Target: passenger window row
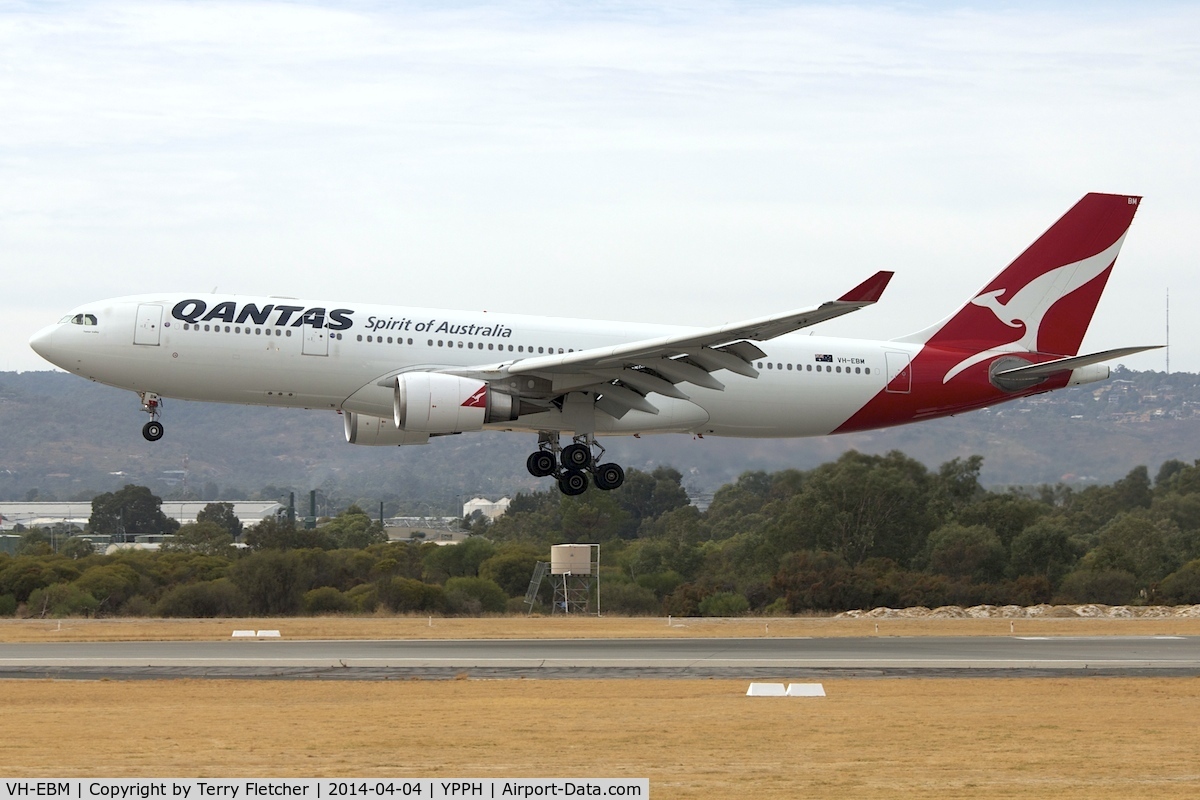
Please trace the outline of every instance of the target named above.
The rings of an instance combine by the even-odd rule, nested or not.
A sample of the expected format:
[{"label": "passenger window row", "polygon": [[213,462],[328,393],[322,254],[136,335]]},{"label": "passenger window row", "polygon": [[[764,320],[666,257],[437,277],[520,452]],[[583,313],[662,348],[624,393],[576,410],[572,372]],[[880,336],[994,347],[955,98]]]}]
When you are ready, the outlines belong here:
[{"label": "passenger window row", "polygon": [[[426,341],[429,347],[487,350],[491,351],[546,354],[559,354],[575,352],[573,348],[568,349],[543,346],[539,347],[520,345],[488,343],[459,340],[436,340],[430,339]],[[389,336],[385,338],[387,344],[413,345],[413,338],[394,337]],[[385,343],[384,336],[365,335],[365,343]],[[360,334],[356,337],[359,342],[364,341],[364,336]]]},{"label": "passenger window row", "polygon": [[243,331],[243,326],[216,325],[191,323],[184,322],[183,330],[203,331],[220,332],[240,334],[269,335],[292,337],[292,332],[289,328],[282,331],[270,327],[262,328],[253,328],[246,326]]},{"label": "passenger window row", "polygon": [[[757,369],[777,370],[781,371],[814,372],[814,364],[799,364],[772,362],[760,362],[757,363]],[[832,372],[850,374],[852,368],[848,365],[844,367],[825,364],[815,364],[815,372]],[[871,368],[857,366],[853,368],[853,374],[871,374]]]}]

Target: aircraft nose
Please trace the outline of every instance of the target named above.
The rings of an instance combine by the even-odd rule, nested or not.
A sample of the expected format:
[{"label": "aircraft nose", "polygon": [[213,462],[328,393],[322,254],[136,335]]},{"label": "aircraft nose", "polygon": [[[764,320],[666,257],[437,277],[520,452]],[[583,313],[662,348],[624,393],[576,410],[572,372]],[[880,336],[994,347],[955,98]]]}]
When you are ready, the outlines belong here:
[{"label": "aircraft nose", "polygon": [[29,345],[38,355],[57,366],[61,366],[61,350],[55,343],[55,334],[60,326],[52,325],[44,328],[35,333],[29,341]]}]

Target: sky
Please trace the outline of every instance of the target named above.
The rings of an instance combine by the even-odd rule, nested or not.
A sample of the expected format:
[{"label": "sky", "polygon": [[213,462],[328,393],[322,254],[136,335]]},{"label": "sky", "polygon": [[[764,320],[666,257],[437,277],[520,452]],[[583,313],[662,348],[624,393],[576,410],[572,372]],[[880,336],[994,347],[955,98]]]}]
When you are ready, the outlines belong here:
[{"label": "sky", "polygon": [[[1085,351],[1164,342],[1169,291],[1172,371],[1200,371],[1198,151],[1200,134],[1200,4],[1181,3],[564,3],[84,2],[0,3],[0,370],[48,369],[27,346],[28,336],[82,302],[153,291],[213,291],[708,326],[813,305],[838,296],[880,268],[898,273],[878,305],[816,328],[828,335],[893,338],[924,328],[959,307],[1088,190],[1145,196],[1084,345]],[[1123,359],[1133,369],[1164,369],[1161,351]]]}]

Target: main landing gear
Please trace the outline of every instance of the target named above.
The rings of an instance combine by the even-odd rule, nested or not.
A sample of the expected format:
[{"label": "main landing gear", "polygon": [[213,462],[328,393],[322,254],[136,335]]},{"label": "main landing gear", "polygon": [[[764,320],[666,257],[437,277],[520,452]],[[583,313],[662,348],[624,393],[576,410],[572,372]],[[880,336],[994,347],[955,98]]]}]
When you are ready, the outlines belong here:
[{"label": "main landing gear", "polygon": [[527,458],[527,470],[536,477],[554,476],[562,493],[569,496],[580,495],[586,491],[588,484],[588,474],[597,489],[612,490],[622,485],[625,477],[623,467],[614,463],[598,463],[605,452],[593,435],[576,436],[571,444],[561,448],[559,432],[540,432],[539,437],[539,449]]},{"label": "main landing gear", "polygon": [[152,442],[158,441],[164,434],[164,426],[158,419],[162,405],[161,399],[157,394],[143,391],[140,395],[142,403],[142,410],[150,414],[151,420],[143,426],[142,433],[145,439]]}]

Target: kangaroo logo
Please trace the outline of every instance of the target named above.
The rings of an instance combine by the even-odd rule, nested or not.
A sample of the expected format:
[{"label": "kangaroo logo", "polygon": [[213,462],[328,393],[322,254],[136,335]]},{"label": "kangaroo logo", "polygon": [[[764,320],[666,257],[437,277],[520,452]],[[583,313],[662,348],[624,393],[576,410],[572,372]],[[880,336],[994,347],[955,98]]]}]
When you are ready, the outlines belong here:
[{"label": "kangaroo logo", "polygon": [[486,408],[487,385],[483,385],[475,393],[461,404],[461,407],[470,408]]},{"label": "kangaroo logo", "polygon": [[1017,332],[1011,340],[980,351],[959,362],[947,372],[943,380],[943,385],[966,369],[993,356],[997,350],[1036,352],[1040,328],[1046,314],[1055,303],[1096,278],[1113,264],[1125,238],[1124,234],[1111,245],[1096,255],[1042,273],[1017,291],[1004,303],[999,298],[1009,293],[1007,288],[980,293],[968,303],[990,310],[1001,323]]}]

